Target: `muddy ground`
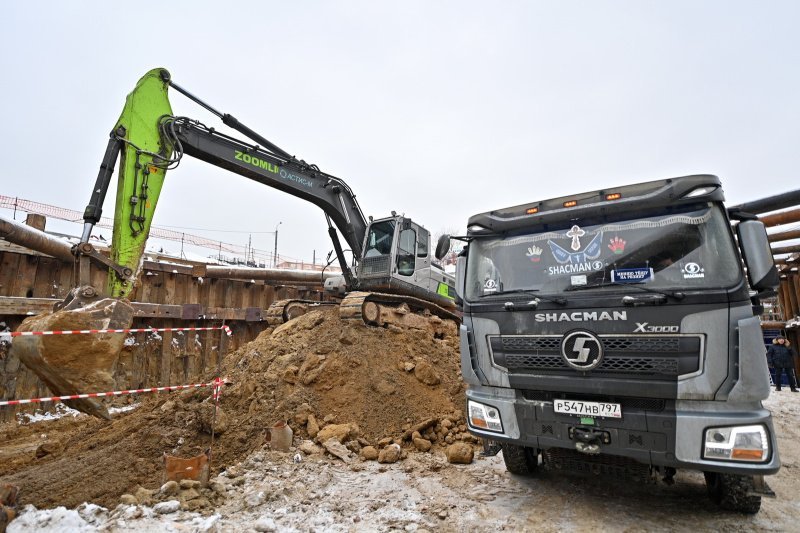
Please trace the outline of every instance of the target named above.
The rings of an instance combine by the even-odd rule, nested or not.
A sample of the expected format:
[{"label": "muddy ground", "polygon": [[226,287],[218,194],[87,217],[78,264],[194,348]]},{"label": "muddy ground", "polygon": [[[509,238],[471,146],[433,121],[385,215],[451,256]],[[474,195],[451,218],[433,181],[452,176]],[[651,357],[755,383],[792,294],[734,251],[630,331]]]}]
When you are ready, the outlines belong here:
[{"label": "muddy ground", "polygon": [[[625,483],[542,472],[529,479],[508,474],[500,457],[479,457],[467,465],[448,464],[444,451],[451,442],[478,445],[463,430],[463,389],[458,370],[457,339],[453,325],[432,321],[429,330],[356,330],[329,311],[318,311],[263,335],[226,359],[225,375],[231,380],[220,401],[222,433],[215,438],[211,488],[163,493],[161,454],[195,455],[210,445],[207,423],[212,410],[207,389],[137,399],[136,407],[106,422],[79,415],[3,426],[0,430],[0,480],[21,486],[21,516],[10,524],[9,531],[208,531],[515,530],[545,531],[736,530],[795,531],[800,519],[799,445],[800,394],[775,391],[767,402],[774,414],[784,468],[767,480],[779,496],[764,501],[760,514],[748,516],[720,511],[707,500],[701,474],[680,472],[674,485]],[[288,420],[295,431],[295,447],[286,454],[264,446],[265,429],[278,420]],[[401,445],[403,456],[397,463],[383,464],[362,458],[366,447],[384,448],[392,441]],[[325,453],[313,434],[326,427],[340,433],[344,460]],[[427,422],[419,437],[431,443],[431,451],[420,452],[409,438],[413,426]]]}]

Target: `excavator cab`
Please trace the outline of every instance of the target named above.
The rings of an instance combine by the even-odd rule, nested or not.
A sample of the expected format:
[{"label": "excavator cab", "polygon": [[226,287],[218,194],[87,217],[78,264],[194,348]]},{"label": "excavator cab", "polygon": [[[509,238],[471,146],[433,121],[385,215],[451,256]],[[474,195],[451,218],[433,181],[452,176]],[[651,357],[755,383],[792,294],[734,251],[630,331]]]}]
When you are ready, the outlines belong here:
[{"label": "excavator cab", "polygon": [[357,269],[358,290],[387,291],[397,294],[404,294],[431,300],[433,294],[439,305],[452,305],[452,300],[449,279],[439,267],[432,262],[429,231],[409,218],[395,215],[385,218],[371,221],[368,227],[363,247],[364,252]]}]

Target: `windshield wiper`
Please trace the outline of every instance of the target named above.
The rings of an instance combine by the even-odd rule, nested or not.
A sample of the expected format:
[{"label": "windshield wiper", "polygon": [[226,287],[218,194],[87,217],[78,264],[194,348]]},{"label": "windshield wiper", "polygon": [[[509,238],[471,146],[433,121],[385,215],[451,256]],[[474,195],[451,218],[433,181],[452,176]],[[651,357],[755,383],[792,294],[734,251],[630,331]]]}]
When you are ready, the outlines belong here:
[{"label": "windshield wiper", "polygon": [[678,291],[671,291],[651,289],[638,284],[628,283],[623,283],[612,281],[608,281],[592,285],[583,285],[575,286],[565,289],[565,291],[577,291],[610,286],[631,287],[649,293],[671,297],[677,300],[681,300],[685,298],[685,294]]},{"label": "windshield wiper", "polygon": [[555,303],[559,305],[567,305],[567,299],[562,297],[551,297],[538,294],[538,289],[510,289],[512,290],[502,291],[492,294],[498,296],[502,295],[517,294],[528,294],[532,296],[536,299],[541,299],[549,301]]}]

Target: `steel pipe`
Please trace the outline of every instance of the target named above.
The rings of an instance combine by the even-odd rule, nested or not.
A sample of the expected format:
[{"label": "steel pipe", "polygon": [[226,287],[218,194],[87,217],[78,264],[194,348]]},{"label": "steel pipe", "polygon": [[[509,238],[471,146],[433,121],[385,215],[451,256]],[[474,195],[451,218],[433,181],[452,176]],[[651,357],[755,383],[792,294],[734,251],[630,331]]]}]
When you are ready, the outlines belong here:
[{"label": "steel pipe", "polygon": [[800,190],[794,190],[752,201],[729,207],[732,210],[736,209],[755,214],[763,213],[797,206],[800,202]]},{"label": "steel pipe", "polygon": [[786,246],[775,246],[771,247],[773,255],[789,253],[793,253],[800,252],[800,245],[790,245]]},{"label": "steel pipe", "polygon": [[[73,245],[67,241],[55,237],[34,228],[0,216],[0,236],[9,242],[69,262],[75,261],[71,250]],[[340,274],[332,272],[325,272],[289,269],[265,269],[245,267],[234,267],[210,265],[205,267],[207,277],[246,280],[260,280],[314,284],[324,284],[324,280]]]},{"label": "steel pipe", "polygon": [[778,226],[780,225],[794,223],[800,221],[800,209],[794,209],[794,210],[782,212],[764,216],[759,218],[767,227]]},{"label": "steel pipe", "polygon": [[65,261],[72,262],[74,257],[71,251],[73,245],[67,241],[54,237],[46,233],[31,227],[0,216],[0,237],[12,243]]},{"label": "steel pipe", "polygon": [[244,280],[259,280],[321,284],[323,284],[325,279],[342,274],[331,272],[325,272],[289,269],[269,269],[245,267],[234,267],[211,265],[206,266],[206,275],[211,278],[222,278]]},{"label": "steel pipe", "polygon": [[786,231],[777,233],[769,234],[768,237],[769,242],[777,242],[795,239],[800,239],[800,230],[790,230]]}]

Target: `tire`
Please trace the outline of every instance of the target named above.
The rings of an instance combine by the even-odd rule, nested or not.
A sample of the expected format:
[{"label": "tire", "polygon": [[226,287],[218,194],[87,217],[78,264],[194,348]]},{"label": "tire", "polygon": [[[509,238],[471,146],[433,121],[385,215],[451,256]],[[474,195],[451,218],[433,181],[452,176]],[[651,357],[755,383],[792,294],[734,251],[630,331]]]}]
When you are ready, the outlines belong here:
[{"label": "tire", "polygon": [[506,443],[501,443],[504,462],[508,471],[512,474],[529,476],[535,473],[538,468],[538,450],[534,448]]},{"label": "tire", "polygon": [[712,502],[718,505],[723,509],[748,514],[756,514],[761,508],[761,496],[748,495],[755,487],[752,476],[704,472],[709,497]]}]

